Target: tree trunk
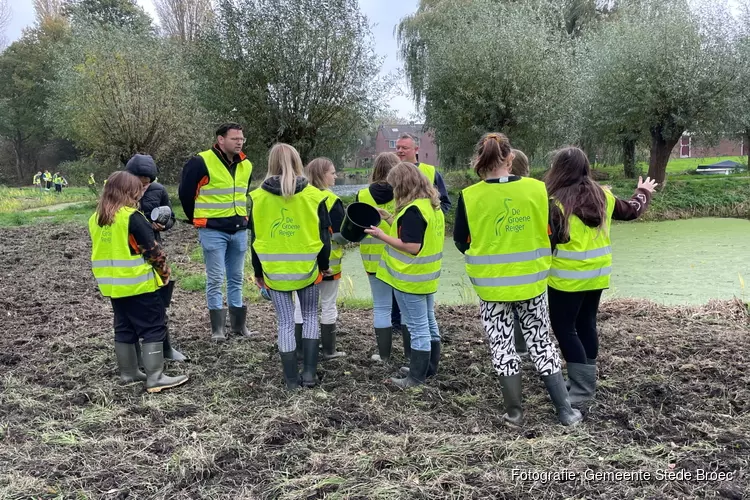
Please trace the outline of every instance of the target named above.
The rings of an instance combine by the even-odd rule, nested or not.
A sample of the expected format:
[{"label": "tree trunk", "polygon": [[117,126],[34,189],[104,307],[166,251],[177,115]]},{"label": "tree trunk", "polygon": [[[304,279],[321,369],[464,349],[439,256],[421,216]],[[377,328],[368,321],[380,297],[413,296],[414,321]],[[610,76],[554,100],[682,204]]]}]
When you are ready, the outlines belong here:
[{"label": "tree trunk", "polygon": [[13,147],[15,155],[15,168],[17,177],[20,185],[23,185],[25,180],[23,175],[22,162],[22,147],[20,142],[20,138],[13,141]]},{"label": "tree trunk", "polygon": [[750,129],[746,129],[745,131],[744,138],[744,146],[747,153],[747,159],[746,172],[750,170]]},{"label": "tree trunk", "polygon": [[635,178],[636,176],[635,160],[636,148],[636,140],[626,138],[622,140],[624,172],[624,175],[628,178]]},{"label": "tree trunk", "polygon": [[659,184],[660,188],[664,187],[666,183],[666,168],[672,150],[679,140],[682,134],[665,138],[662,133],[662,126],[651,127],[651,136],[652,140],[649,165],[648,176]]}]

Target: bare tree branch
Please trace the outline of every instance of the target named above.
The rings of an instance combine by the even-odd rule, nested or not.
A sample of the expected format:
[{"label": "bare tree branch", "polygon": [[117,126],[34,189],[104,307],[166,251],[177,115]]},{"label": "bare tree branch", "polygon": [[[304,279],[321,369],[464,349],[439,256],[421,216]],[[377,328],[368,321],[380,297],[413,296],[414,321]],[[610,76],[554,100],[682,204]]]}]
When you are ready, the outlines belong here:
[{"label": "bare tree branch", "polygon": [[33,0],[33,4],[35,12],[37,23],[41,25],[44,22],[62,15],[63,1],[61,0]]},{"label": "bare tree branch", "polygon": [[162,28],[167,35],[177,38],[183,42],[192,42],[200,32],[201,30],[206,28],[213,16],[211,0],[154,0],[154,2]]},{"label": "bare tree branch", "polygon": [[0,49],[4,48],[6,44],[7,40],[5,34],[8,27],[12,18],[12,12],[8,0],[0,0]]}]

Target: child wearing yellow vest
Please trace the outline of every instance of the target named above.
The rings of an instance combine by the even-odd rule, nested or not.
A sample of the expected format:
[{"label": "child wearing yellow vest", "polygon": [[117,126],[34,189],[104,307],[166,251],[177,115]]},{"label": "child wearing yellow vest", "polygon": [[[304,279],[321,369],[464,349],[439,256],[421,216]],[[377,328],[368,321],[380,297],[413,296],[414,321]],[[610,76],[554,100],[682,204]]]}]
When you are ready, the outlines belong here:
[{"label": "child wearing yellow vest", "polygon": [[303,359],[302,386],[313,387],[317,382],[318,345],[320,334],[317,315],[319,289],[316,285],[326,276],[330,276],[331,224],[326,203],[327,193],[310,185],[303,175],[302,163],[298,152],[291,145],[280,143],[273,146],[269,154],[267,175],[262,185],[250,193],[252,204],[248,222],[252,234],[251,255],[257,285],[268,290],[276,312],[278,328],[278,345],[287,389],[297,389],[300,385],[300,376],[297,366],[296,343],[294,331],[294,294],[299,298],[303,322],[302,341]]},{"label": "child wearing yellow vest", "polygon": [[584,406],[594,397],[596,388],[596,359],[598,355],[598,337],[596,319],[602,291],[609,287],[612,261],[610,242],[611,220],[634,220],[645,212],[657,183],[648,178],[644,181],[639,178],[635,194],[629,201],[619,199],[592,179],[589,161],[584,152],[574,146],[557,151],[545,179],[551,202],[550,207],[551,237],[553,251],[548,286],[551,325],[567,366],[570,400],[574,406]]},{"label": "child wearing yellow vest", "polygon": [[[313,159],[305,168],[305,175],[312,186],[319,189],[327,195],[326,206],[328,210],[333,233],[331,237],[331,251],[329,263],[332,275],[324,276],[318,286],[321,311],[320,316],[320,323],[322,350],[322,360],[328,360],[344,356],[346,353],[336,351],[336,324],[338,313],[336,302],[342,270],[343,247],[348,241],[340,235],[340,230],[344,217],[343,201],[329,189],[335,185],[336,171],[333,162],[327,158],[323,157]],[[295,302],[295,335],[298,357],[302,357],[302,340],[303,320],[299,298]]]},{"label": "child wearing yellow vest", "polygon": [[395,202],[395,215],[385,221],[391,226],[387,235],[382,228],[373,226],[365,231],[386,244],[375,276],[392,287],[410,335],[411,353],[408,373],[403,377],[390,379],[391,384],[403,389],[424,383],[426,377],[437,373],[441,350],[439,330],[434,311],[434,296],[439,284],[444,240],[445,225],[438,192],[414,164],[401,162],[388,173],[387,182],[393,187]]}]

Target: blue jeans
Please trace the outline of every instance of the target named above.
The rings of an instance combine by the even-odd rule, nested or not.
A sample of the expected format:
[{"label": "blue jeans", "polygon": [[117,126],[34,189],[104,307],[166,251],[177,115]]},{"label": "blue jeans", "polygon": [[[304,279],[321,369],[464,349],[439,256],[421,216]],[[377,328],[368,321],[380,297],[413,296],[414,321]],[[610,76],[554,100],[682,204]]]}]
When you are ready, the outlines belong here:
[{"label": "blue jeans", "polygon": [[440,335],[434,312],[434,294],[422,295],[406,293],[394,289],[396,299],[401,310],[402,318],[402,324],[406,324],[410,332],[411,346],[412,350],[431,351],[430,341],[440,341]]},{"label": "blue jeans", "polygon": [[243,307],[242,292],[245,254],[248,246],[248,237],[246,229],[232,234],[212,229],[200,228],[198,232],[199,241],[202,247],[207,276],[206,289],[206,294],[209,310],[223,309],[222,288],[226,274],[227,288],[227,302],[230,307]]},{"label": "blue jeans", "polygon": [[390,285],[377,278],[373,275],[368,274],[368,279],[370,284],[373,304],[374,328],[391,328],[391,312],[393,289]]}]

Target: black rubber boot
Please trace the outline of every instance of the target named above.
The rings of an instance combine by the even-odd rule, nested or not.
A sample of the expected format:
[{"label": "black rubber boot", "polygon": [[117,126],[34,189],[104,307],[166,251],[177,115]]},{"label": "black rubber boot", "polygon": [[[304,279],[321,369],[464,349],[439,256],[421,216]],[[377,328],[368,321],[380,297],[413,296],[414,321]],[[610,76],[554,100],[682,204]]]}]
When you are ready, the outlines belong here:
[{"label": "black rubber boot", "polygon": [[515,426],[521,426],[523,423],[523,415],[521,389],[521,374],[520,373],[510,376],[500,376],[501,386],[505,408],[505,413],[502,417],[506,423]]},{"label": "black rubber boot", "polygon": [[227,313],[227,309],[215,309],[209,311],[212,333],[211,338],[215,341],[223,341],[227,340],[225,332],[225,328]]},{"label": "black rubber boot", "polygon": [[138,360],[136,350],[136,344],[132,344],[115,342],[115,352],[118,365],[120,380],[125,384],[145,381],[147,377],[145,373],[141,372],[137,364]]},{"label": "black rubber boot", "polygon": [[297,356],[295,351],[290,351],[292,352],[280,353],[284,377],[286,383],[287,389],[292,390],[300,388],[300,377],[297,365]]},{"label": "black rubber boot", "polygon": [[392,343],[393,331],[392,327],[386,327],[384,328],[375,328],[376,340],[378,350],[378,354],[374,355],[370,358],[374,361],[380,361],[384,363],[389,363],[392,351]]},{"label": "black rubber boot", "polygon": [[[441,341],[431,341],[430,361],[427,372],[426,377],[429,378],[434,376],[437,374],[441,353]],[[410,371],[410,367],[401,367],[399,371],[403,375],[408,375]]]},{"label": "black rubber boot", "polygon": [[138,368],[142,368],[144,367],[141,349],[140,341],[139,341],[134,344],[136,352],[137,364]]},{"label": "black rubber boot", "polygon": [[317,383],[317,370],[319,347],[318,348],[319,339],[308,339],[302,338],[303,354],[303,361],[302,384],[305,387],[314,387]]},{"label": "black rubber boot", "polygon": [[164,347],[164,355],[165,361],[180,362],[184,362],[189,361],[189,357],[186,356],[171,346],[169,330],[167,328],[167,332],[163,343]]},{"label": "black rubber boot", "polygon": [[295,323],[295,334],[296,348],[295,352],[298,360],[303,360],[302,336],[303,324]]},{"label": "black rubber boot", "polygon": [[346,356],[346,352],[340,352],[336,351],[336,324],[320,324],[322,347],[322,359],[324,361]]},{"label": "black rubber boot", "polygon": [[410,360],[411,350],[411,344],[410,333],[406,325],[402,325],[401,329],[403,346],[404,350],[404,356],[406,360]]},{"label": "black rubber boot", "polygon": [[402,389],[418,386],[424,383],[430,362],[430,351],[421,351],[416,349],[411,351],[409,374],[402,378],[391,378],[390,381],[393,386]]},{"label": "black rubber boot", "polygon": [[595,364],[567,363],[568,379],[570,383],[569,392],[569,399],[572,406],[579,407],[593,399],[596,391],[596,377],[597,373]]},{"label": "black rubber boot", "polygon": [[240,307],[229,307],[228,310],[230,322],[230,332],[234,334],[238,334],[244,337],[251,337],[255,334],[249,330],[246,325],[247,310],[247,306]]},{"label": "black rubber boot", "polygon": [[146,384],[146,391],[153,393],[181,385],[188,381],[188,375],[181,375],[174,377],[167,376],[163,373],[164,367],[163,342],[155,342],[153,343],[144,343],[142,346],[144,365],[147,377]]},{"label": "black rubber boot", "polygon": [[514,318],[514,332],[515,348],[518,355],[526,359],[529,355],[522,329],[518,318]]},{"label": "black rubber boot", "polygon": [[582,419],[582,415],[580,411],[571,407],[567,389],[566,389],[561,370],[553,374],[542,377],[549,394],[554,405],[557,410],[558,418],[561,424],[566,426],[578,424]]}]

